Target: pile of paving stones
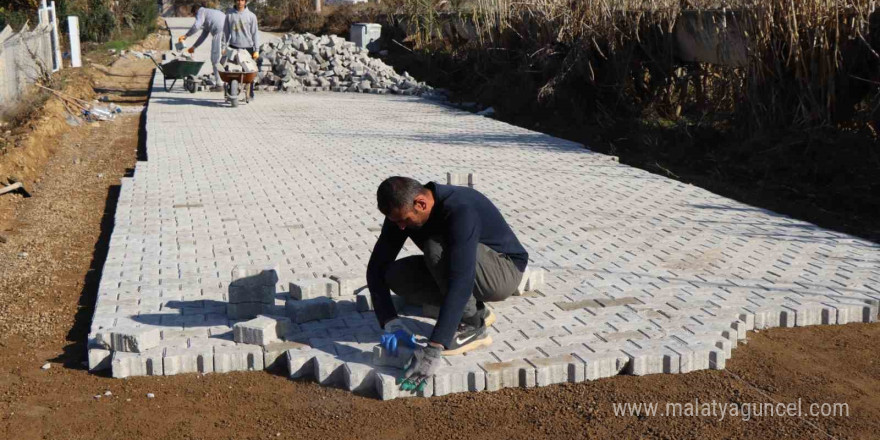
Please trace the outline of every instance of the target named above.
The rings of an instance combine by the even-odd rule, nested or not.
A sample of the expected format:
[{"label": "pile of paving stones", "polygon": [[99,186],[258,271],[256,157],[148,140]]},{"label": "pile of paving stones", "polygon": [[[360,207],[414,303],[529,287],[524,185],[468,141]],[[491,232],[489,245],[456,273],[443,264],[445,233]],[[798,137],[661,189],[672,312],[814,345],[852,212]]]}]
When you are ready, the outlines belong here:
[{"label": "pile of paving stones", "polygon": [[428,97],[441,97],[432,87],[416,80],[406,72],[402,75],[396,73],[394,69],[378,59],[370,57],[367,50],[336,36],[317,36],[310,34],[301,34],[291,33],[282,37],[280,41],[262,44],[260,48],[264,72],[260,81],[265,88],[288,92],[315,91],[356,92],[363,93],[413,95]]},{"label": "pile of paving stones", "polygon": [[238,73],[249,73],[257,71],[257,64],[248,51],[241,49],[236,50],[232,50],[220,60],[220,70],[225,72]]}]

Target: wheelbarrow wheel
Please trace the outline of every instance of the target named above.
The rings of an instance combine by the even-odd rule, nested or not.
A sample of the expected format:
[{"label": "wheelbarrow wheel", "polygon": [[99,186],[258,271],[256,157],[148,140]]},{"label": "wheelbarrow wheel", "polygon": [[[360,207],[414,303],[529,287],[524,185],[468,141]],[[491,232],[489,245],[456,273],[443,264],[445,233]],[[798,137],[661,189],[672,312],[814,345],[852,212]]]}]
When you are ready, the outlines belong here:
[{"label": "wheelbarrow wheel", "polygon": [[232,107],[238,107],[239,89],[239,82],[233,79],[229,84],[229,94],[230,102]]},{"label": "wheelbarrow wheel", "polygon": [[196,83],[195,79],[192,75],[188,75],[184,80],[184,88],[191,93],[195,93],[196,91]]}]

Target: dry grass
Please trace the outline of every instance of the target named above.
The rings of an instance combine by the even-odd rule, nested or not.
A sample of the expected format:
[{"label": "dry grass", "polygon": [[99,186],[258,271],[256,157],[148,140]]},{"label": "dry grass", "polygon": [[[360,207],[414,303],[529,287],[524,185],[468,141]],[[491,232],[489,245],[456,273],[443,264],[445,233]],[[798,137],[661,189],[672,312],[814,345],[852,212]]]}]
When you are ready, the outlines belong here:
[{"label": "dry grass", "polygon": [[[618,107],[622,100],[673,119],[684,113],[722,114],[754,129],[785,126],[812,127],[844,123],[854,126],[876,123],[878,106],[878,72],[880,41],[875,0],[730,0],[721,10],[717,1],[649,0],[477,0],[453,6],[448,0],[401,0],[388,6],[405,19],[410,41],[418,48],[445,46],[447,51],[517,51],[526,58],[523,63],[534,66],[536,60],[550,53],[564,58],[557,72],[540,85],[538,99],[543,102],[552,101],[560,93],[570,96],[572,82],[585,98],[598,99],[600,107]],[[748,55],[746,64],[728,66],[681,62],[677,57],[675,29],[683,8],[712,11],[711,17],[717,24],[710,32],[716,41],[743,42]],[[457,45],[454,38],[469,31],[476,35]],[[595,113],[595,105],[583,110]],[[612,101],[603,100],[602,96],[614,97]]]}]

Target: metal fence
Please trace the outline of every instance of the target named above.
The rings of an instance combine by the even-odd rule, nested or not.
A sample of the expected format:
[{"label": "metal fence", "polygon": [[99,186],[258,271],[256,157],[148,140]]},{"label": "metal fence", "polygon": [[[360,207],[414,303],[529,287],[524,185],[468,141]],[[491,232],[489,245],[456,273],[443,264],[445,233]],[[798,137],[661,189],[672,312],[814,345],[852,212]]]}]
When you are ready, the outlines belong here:
[{"label": "metal fence", "polygon": [[0,107],[8,106],[17,100],[25,90],[27,86],[31,84],[45,72],[51,73],[53,69],[53,49],[51,32],[52,26],[48,24],[41,24],[30,30],[25,27],[16,34],[8,25],[0,34]]}]

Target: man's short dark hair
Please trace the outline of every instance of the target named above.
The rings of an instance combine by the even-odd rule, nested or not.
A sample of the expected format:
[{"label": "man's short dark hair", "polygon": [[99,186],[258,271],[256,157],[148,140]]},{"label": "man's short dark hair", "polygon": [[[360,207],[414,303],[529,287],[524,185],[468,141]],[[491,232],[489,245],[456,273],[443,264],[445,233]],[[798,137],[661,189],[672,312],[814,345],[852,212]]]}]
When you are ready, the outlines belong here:
[{"label": "man's short dark hair", "polygon": [[394,176],[386,179],[379,186],[377,193],[378,208],[385,216],[389,215],[392,210],[405,208],[411,209],[414,200],[424,188],[422,184],[416,180],[411,178],[399,176]]},{"label": "man's short dark hair", "polygon": [[205,7],[207,5],[203,2],[196,2],[191,5],[191,14],[195,15],[200,8]]}]

